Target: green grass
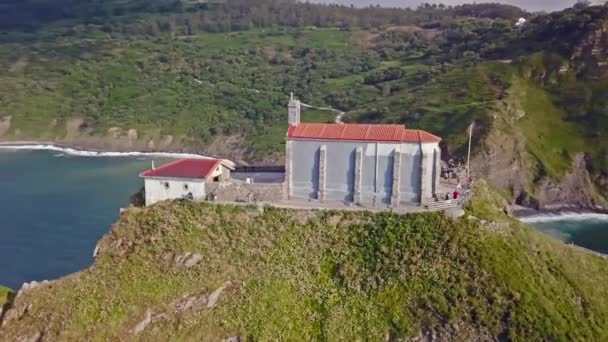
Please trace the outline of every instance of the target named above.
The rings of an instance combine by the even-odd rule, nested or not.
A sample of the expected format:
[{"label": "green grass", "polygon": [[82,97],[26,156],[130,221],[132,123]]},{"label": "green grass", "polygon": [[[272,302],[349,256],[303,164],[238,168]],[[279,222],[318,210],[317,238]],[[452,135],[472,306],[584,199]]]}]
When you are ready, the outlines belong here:
[{"label": "green grass", "polygon": [[356,32],[350,31],[346,31],[335,29],[314,29],[302,31],[297,40],[297,44],[300,46],[308,46],[319,49],[342,50],[350,48],[354,45],[353,36]]},{"label": "green grass", "polygon": [[14,292],[11,289],[0,285],[0,307],[1,307],[5,304],[8,299],[9,295],[10,295]]},{"label": "green grass", "polygon": [[565,120],[565,114],[553,104],[550,94],[528,81],[518,78],[514,82],[514,94],[520,102],[526,115],[516,123],[522,130],[526,139],[526,144],[529,151],[541,164],[545,174],[554,177],[559,177],[570,169],[574,155],[586,149],[582,134],[576,125]]},{"label": "green grass", "polygon": [[388,61],[384,61],[380,63],[381,67],[386,68],[394,67],[398,67],[401,66],[401,62],[397,60],[390,60]]},{"label": "green grass", "polygon": [[325,110],[321,110],[308,108],[304,108],[301,113],[301,122],[322,123],[334,123],[337,113],[333,111]]},{"label": "green grass", "polygon": [[339,78],[334,79],[330,79],[326,81],[326,90],[345,89],[349,89],[358,84],[362,84],[365,77],[368,73],[355,74]]},{"label": "green grass", "polygon": [[[603,259],[578,251],[513,220],[502,213],[502,200],[481,182],[467,211],[486,222],[469,219],[451,220],[439,213],[404,215],[351,212],[315,212],[267,209],[262,213],[251,207],[217,206],[184,202],[167,203],[144,209],[129,209],[101,244],[101,255],[92,268],[77,275],[26,293],[16,300],[16,309],[29,304],[38,309],[3,328],[3,334],[9,339],[20,335],[23,329],[39,329],[50,339],[83,339],[103,340],[132,337],[129,330],[142,320],[147,309],[164,316],[150,325],[138,339],[216,340],[236,335],[255,340],[370,340],[409,338],[431,328],[447,339],[469,340],[479,336],[500,337],[515,341],[540,340],[605,340],[608,336],[605,325],[608,320],[608,263]],[[208,295],[228,280],[234,284],[222,293],[217,307],[177,312],[173,303],[188,294]],[[198,265],[187,269],[175,265],[175,256],[187,252],[200,253],[204,258]]]}]

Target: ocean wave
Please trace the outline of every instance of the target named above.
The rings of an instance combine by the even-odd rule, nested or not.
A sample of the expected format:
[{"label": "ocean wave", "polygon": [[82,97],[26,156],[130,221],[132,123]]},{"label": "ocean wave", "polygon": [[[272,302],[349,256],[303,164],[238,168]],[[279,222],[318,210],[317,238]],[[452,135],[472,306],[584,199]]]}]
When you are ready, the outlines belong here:
[{"label": "ocean wave", "polygon": [[60,152],[68,155],[86,157],[155,157],[178,158],[186,158],[209,159],[211,158],[197,154],[183,153],[153,152],[103,152],[79,150],[73,148],[56,146],[57,145],[43,144],[29,144],[27,145],[0,145],[0,149],[11,150],[43,150]]},{"label": "ocean wave", "polygon": [[567,212],[560,213],[551,213],[541,214],[523,217],[519,218],[520,221],[527,223],[554,222],[555,221],[585,221],[608,222],[608,214],[596,213]]}]

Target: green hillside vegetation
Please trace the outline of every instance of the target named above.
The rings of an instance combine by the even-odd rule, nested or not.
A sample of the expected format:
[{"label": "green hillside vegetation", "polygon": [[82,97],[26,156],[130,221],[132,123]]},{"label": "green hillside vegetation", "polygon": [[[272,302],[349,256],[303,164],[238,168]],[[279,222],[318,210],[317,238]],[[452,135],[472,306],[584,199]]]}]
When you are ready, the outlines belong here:
[{"label": "green hillside vegetation", "polygon": [[[101,243],[101,253],[92,267],[76,275],[25,292],[14,303],[15,310],[31,304],[29,311],[18,321],[6,322],[1,333],[10,340],[40,330],[47,339],[66,339],[217,340],[233,336],[256,340],[400,339],[433,332],[446,339],[465,340],[500,338],[517,341],[541,340],[605,340],[608,336],[606,325],[608,321],[608,263],[604,259],[576,250],[506,216],[502,211],[505,202],[481,183],[476,189],[468,213],[478,218],[448,219],[440,213],[403,215],[356,212],[309,212],[266,208],[263,213],[254,207],[218,206],[185,202],[167,203],[144,209],[129,208]],[[175,260],[186,253],[201,254],[200,262],[189,268]],[[205,298],[230,280],[214,308],[207,308]],[[156,317],[137,337],[130,331],[145,318],[148,309]],[[189,298],[195,303],[189,309],[179,306]]]},{"label": "green hillside vegetation", "polygon": [[[285,105],[287,94],[293,91],[306,102],[353,112],[345,119],[363,122],[384,122],[405,123],[415,128],[424,128],[441,135],[456,149],[465,140],[463,133],[472,119],[487,121],[487,112],[496,98],[488,81],[480,78],[474,66],[436,66],[424,61],[383,61],[377,52],[358,43],[363,30],[305,29],[264,29],[230,33],[206,33],[185,37],[166,35],[141,40],[77,37],[60,42],[39,42],[26,45],[12,43],[0,45],[4,59],[0,60],[0,100],[3,105],[0,115],[12,115],[11,133],[17,138],[66,136],[66,122],[73,117],[85,118],[89,127],[102,136],[112,127],[136,128],[142,137],[156,138],[171,134],[203,146],[219,135],[245,135],[258,155],[280,150],[286,118]],[[303,120],[328,122],[331,112],[320,116],[304,115]]]},{"label": "green hillside vegetation", "polygon": [[[83,118],[86,134],[105,135],[111,127],[137,128],[140,138],[160,140],[163,135],[181,137],[186,145],[205,146],[221,135],[243,135],[258,157],[283,149],[275,134],[285,123],[285,97],[292,91],[305,101],[320,106],[331,105],[339,109],[357,109],[363,121],[384,120],[388,110],[392,121],[416,122],[418,107],[408,108],[415,116],[406,120],[400,112],[408,103],[375,103],[379,95],[398,97],[413,86],[421,86],[433,76],[450,70],[449,65],[435,71],[434,60],[448,60],[461,53],[470,37],[463,34],[450,38],[451,50],[441,51],[441,41],[431,42],[428,37],[436,36],[437,29],[423,29],[417,26],[431,23],[460,32],[469,24],[476,33],[498,22],[504,22],[525,14],[513,7],[496,5],[491,6],[423,7],[416,10],[356,9],[347,7],[300,4],[285,0],[228,1],[224,4],[158,0],[144,3],[139,1],[74,2],[63,0],[56,4],[29,1],[7,2],[0,43],[0,116],[12,116],[10,135],[13,139],[36,138],[54,139],[68,135],[65,123],[72,118]],[[354,91],[351,83],[385,72],[386,68],[400,70],[394,79],[371,81]],[[469,15],[479,17],[470,23],[456,18]],[[361,104],[369,104],[362,108],[352,108]],[[441,52],[431,56],[430,51]]]},{"label": "green hillside vegetation", "polygon": [[[168,36],[148,40],[116,41],[110,39],[90,40],[70,39],[63,43],[7,44],[0,46],[3,55],[1,97],[3,108],[1,114],[13,116],[11,131],[27,137],[65,135],[65,122],[73,117],[85,117],[100,135],[113,126],[137,129],[149,136],[168,134],[195,138],[199,144],[209,143],[217,135],[241,134],[252,137],[262,136],[259,146],[252,138],[253,147],[261,154],[266,152],[263,139],[275,139],[265,144],[269,149],[278,150],[285,126],[285,103],[290,90],[304,97],[314,85],[313,79],[320,80],[328,74],[346,74],[358,64],[365,70],[374,65],[376,58],[363,49],[345,48],[351,40],[352,33],[332,30],[320,31],[303,29],[294,31],[270,31],[260,30],[232,33],[204,34],[183,38]],[[304,114],[304,119],[327,121],[330,113],[317,113],[309,115]],[[283,130],[276,140],[278,130]]]},{"label": "green hillside vegetation", "polygon": [[[3,114],[14,114],[13,129],[30,136],[45,136],[54,119],[60,121],[55,125],[58,130],[65,129],[65,121],[72,117],[85,116],[101,134],[113,126],[139,129],[150,134],[173,134],[195,138],[200,144],[209,143],[212,137],[221,134],[265,135],[266,130],[274,134],[274,127],[284,127],[286,90],[298,91],[303,69],[309,63],[320,63],[316,59],[323,57],[334,61],[333,65],[326,60],[322,74],[330,67],[334,73],[346,72],[340,68],[352,68],[352,64],[366,64],[371,58],[364,50],[343,49],[350,39],[350,33],[331,32],[324,40],[317,39],[318,33],[314,30],[268,33],[261,30],[226,34],[202,34],[195,37],[181,39],[169,36],[152,40],[118,41],[103,38],[94,42],[86,40],[68,40],[64,44],[40,43],[26,46],[8,44],[1,47],[5,63],[2,90]],[[296,60],[291,55],[297,49],[321,49],[319,55],[313,51]],[[310,72],[308,77],[316,77]]]},{"label": "green hillside vegetation", "polygon": [[13,293],[12,290],[6,287],[0,285],[0,308],[2,308],[9,298],[9,296]]},{"label": "green hillside vegetation", "polygon": [[579,151],[590,151],[586,147],[580,127],[575,123],[567,121],[564,112],[553,104],[550,94],[528,81],[517,79],[515,85],[516,95],[521,101],[521,105],[526,113],[532,113],[532,115],[526,115],[517,123],[523,130],[530,151],[539,161],[543,168],[542,172],[550,176],[559,177],[571,168],[571,157]]}]

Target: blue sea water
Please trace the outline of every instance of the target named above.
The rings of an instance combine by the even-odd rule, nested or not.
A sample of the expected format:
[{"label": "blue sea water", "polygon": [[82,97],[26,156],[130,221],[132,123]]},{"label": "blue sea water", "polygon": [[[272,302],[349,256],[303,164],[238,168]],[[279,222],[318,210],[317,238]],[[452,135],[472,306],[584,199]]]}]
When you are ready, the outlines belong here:
[{"label": "blue sea water", "polygon": [[541,231],[553,236],[567,243],[572,243],[601,253],[608,254],[608,215],[603,214],[585,213],[565,213],[558,215],[541,215],[528,218],[523,221],[533,225]]},{"label": "blue sea water", "polygon": [[120,208],[127,206],[130,196],[141,188],[143,181],[138,178],[138,173],[150,167],[151,157],[91,157],[71,156],[56,151],[12,150],[0,150],[0,284],[18,289],[23,282],[57,278],[87,267],[93,262],[92,254],[97,242],[109,229],[118,216]]}]

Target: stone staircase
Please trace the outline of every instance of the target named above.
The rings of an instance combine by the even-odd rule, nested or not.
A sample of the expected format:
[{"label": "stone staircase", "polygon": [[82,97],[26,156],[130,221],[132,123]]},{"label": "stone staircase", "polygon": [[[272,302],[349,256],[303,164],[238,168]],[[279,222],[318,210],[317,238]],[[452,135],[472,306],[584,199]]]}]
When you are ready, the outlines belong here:
[{"label": "stone staircase", "polygon": [[448,209],[458,207],[462,204],[462,202],[459,198],[459,200],[453,200],[443,201],[433,202],[420,205],[425,209],[431,210],[435,211]]}]

